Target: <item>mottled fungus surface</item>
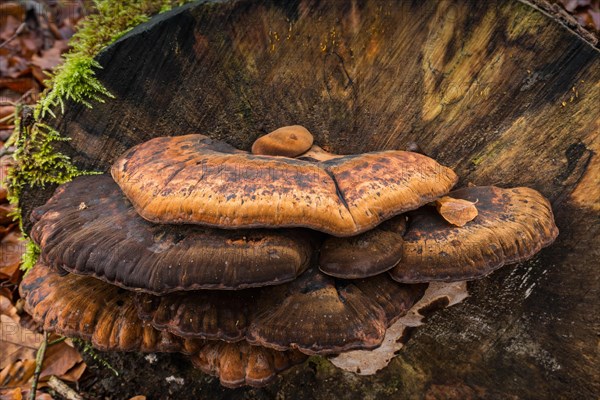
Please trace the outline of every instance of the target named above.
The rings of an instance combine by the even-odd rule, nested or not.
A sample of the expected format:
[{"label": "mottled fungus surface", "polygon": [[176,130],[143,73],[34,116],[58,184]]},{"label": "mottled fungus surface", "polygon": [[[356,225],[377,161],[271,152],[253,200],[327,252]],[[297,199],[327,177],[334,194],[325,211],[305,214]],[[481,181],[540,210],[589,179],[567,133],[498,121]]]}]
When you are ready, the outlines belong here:
[{"label": "mottled fungus surface", "polygon": [[405,236],[402,259],[390,272],[392,278],[400,282],[412,283],[417,282],[469,280],[485,276],[503,265],[527,260],[544,247],[552,243],[558,234],[550,204],[542,195],[533,189],[523,188],[504,189],[492,186],[463,188],[449,193],[451,197],[477,203],[478,216],[463,227],[454,226],[445,221],[431,206],[409,213],[409,226]]},{"label": "mottled fungus surface", "polygon": [[197,226],[161,225],[150,223],[139,216],[113,180],[106,175],[80,177],[59,187],[47,204],[31,213],[35,222],[31,232],[32,239],[42,247],[42,258],[48,265],[79,274],[92,275],[107,282],[131,289],[157,294],[181,290],[206,289],[236,289],[282,283],[293,279],[308,267],[314,245],[309,233],[301,229],[269,230],[222,230]]},{"label": "mottled fungus surface", "polygon": [[[265,301],[268,305],[262,307],[248,328],[247,339],[249,343],[279,350],[297,349],[306,354],[327,354],[338,353],[354,349],[365,349],[374,348],[381,344],[392,314],[399,317],[422,295],[423,288],[419,286],[407,286],[398,291],[396,283],[386,277],[378,277],[377,283],[362,285],[347,281],[337,281],[320,273],[316,269],[312,269],[288,284],[269,288],[269,296]],[[393,298],[373,296],[375,292],[384,293],[397,293]]]},{"label": "mottled fungus surface", "polygon": [[218,341],[211,341],[204,344],[197,355],[191,357],[193,364],[207,374],[218,376],[221,383],[224,387],[234,388],[246,385],[258,387],[266,385],[274,379],[278,373],[305,361],[307,356],[297,351],[278,351],[257,346],[252,346],[245,342],[229,343]]},{"label": "mottled fungus surface", "polygon": [[187,352],[194,347],[192,340],[188,343],[183,339],[169,333],[158,331],[149,324],[144,322],[138,317],[132,293],[90,277],[73,275],[61,276],[39,262],[24,278],[19,288],[21,296],[25,299],[25,309],[45,330],[67,336],[80,338],[91,342],[93,346],[101,350],[122,351],[161,352]]},{"label": "mottled fungus surface", "polygon": [[253,144],[251,152],[256,155],[285,156],[283,157],[295,157],[308,151],[311,147],[313,143],[313,135],[305,128],[297,124],[292,126],[284,126],[257,139]]},{"label": "mottled fungus surface", "polygon": [[[403,237],[405,229],[405,216],[398,216],[369,231],[353,237],[329,237],[323,243],[320,250],[319,265],[321,271],[332,276],[345,279],[353,279],[364,278],[382,273],[394,267],[400,260],[402,255]],[[387,222],[398,220],[402,226],[394,226],[394,229],[390,229],[392,225]]]},{"label": "mottled fungus surface", "polygon": [[131,148],[116,161],[112,168],[113,177],[133,204],[140,215],[150,221],[164,223],[192,223],[219,227],[223,229],[270,227],[306,227],[338,236],[352,236],[368,230],[394,215],[417,208],[447,193],[457,181],[457,176],[452,170],[423,155],[401,151],[384,151],[343,157],[323,162],[313,162],[287,158],[226,153],[198,145],[196,134],[169,138],[156,138]]}]

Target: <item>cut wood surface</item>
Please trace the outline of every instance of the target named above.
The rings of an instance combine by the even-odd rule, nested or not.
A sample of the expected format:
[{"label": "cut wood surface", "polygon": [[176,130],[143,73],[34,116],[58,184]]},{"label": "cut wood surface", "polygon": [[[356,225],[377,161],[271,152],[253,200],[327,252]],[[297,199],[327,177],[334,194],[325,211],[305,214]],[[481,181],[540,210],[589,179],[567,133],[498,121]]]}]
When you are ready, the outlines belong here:
[{"label": "cut wood surface", "polygon": [[[390,366],[374,376],[362,377],[339,371],[316,357],[264,389],[228,391],[218,388],[218,382],[201,377],[177,356],[160,356],[161,368],[123,356],[106,356],[119,367],[136,366],[114,382],[128,382],[124,390],[141,390],[150,397],[169,390],[180,398],[188,396],[212,398],[418,398],[598,398],[600,391],[598,336],[600,332],[600,275],[597,268],[600,257],[600,82],[600,52],[539,10],[517,0],[479,2],[464,0],[429,2],[368,0],[362,1],[246,1],[195,4],[158,16],[117,41],[98,57],[103,67],[97,74],[115,98],[90,109],[71,103],[59,123],[60,133],[72,139],[61,147],[80,167],[108,172],[111,163],[127,148],[156,136],[202,133],[248,151],[256,138],[281,126],[301,124],[314,134],[315,143],[339,155],[402,148],[415,141],[429,156],[457,171],[463,185],[530,186],[551,200],[561,235],[533,261],[504,269],[469,285],[470,297],[463,303],[434,315],[418,330]],[[27,191],[24,196],[26,211],[46,201],[50,191]],[[166,377],[174,373],[187,377],[184,387],[175,385]]]}]

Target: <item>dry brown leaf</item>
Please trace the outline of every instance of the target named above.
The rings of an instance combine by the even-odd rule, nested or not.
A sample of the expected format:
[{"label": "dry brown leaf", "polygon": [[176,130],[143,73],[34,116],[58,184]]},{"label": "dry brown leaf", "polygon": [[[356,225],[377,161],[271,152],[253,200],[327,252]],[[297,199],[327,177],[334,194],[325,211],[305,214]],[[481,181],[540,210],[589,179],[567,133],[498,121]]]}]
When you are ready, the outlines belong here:
[{"label": "dry brown leaf", "polygon": [[2,293],[0,291],[0,315],[5,315],[11,318],[14,322],[19,322],[19,318],[16,307],[12,303],[11,299],[7,297]]},{"label": "dry brown leaf", "polygon": [[448,196],[445,196],[435,201],[438,212],[445,220],[454,225],[459,226],[463,226],[474,219],[478,215],[478,211],[474,203],[466,200],[453,198]]},{"label": "dry brown leaf", "polygon": [[[6,388],[4,389],[0,389],[0,400],[24,400],[29,398],[30,389],[23,390],[23,388]],[[49,394],[38,391],[36,393],[36,400],[53,400]]]},{"label": "dry brown leaf", "polygon": [[[61,379],[67,380],[65,377],[71,369],[83,363],[83,361],[78,351],[72,347],[65,341],[47,347],[40,378],[48,377],[54,375]],[[82,371],[81,372],[75,381],[81,376]],[[50,343],[53,339],[49,339]]]},{"label": "dry brown leaf", "polygon": [[19,266],[21,258],[25,251],[25,243],[22,239],[21,233],[17,230],[13,230],[4,237],[0,242],[0,279],[5,279],[10,281],[15,284],[20,274]]},{"label": "dry brown leaf", "polygon": [[0,352],[0,369],[3,369],[19,360],[34,360],[38,348],[43,340],[43,336],[22,327],[16,322],[8,316],[4,315],[0,315],[0,348],[2,348],[2,352]]},{"label": "dry brown leaf", "polygon": [[136,395],[138,396],[135,396],[129,399],[130,400],[146,400],[146,396],[140,395]]},{"label": "dry brown leaf", "polygon": [[77,364],[72,368],[68,371],[60,376],[60,379],[64,381],[73,382],[78,382],[81,377],[85,371],[87,367],[87,365],[83,362]]},{"label": "dry brown leaf", "polygon": [[14,222],[15,218],[12,214],[13,214],[15,210],[14,206],[13,206],[9,204],[0,204],[0,225],[6,225],[11,223]]},{"label": "dry brown leaf", "polygon": [[29,380],[32,378],[35,368],[35,360],[28,359],[26,360],[19,360],[5,367],[0,373],[0,386],[5,387],[12,387],[16,388],[28,385]]},{"label": "dry brown leaf", "polygon": [[42,52],[42,56],[34,55],[31,60],[31,64],[39,67],[44,70],[51,70],[64,61],[64,59],[60,56],[69,48],[65,41],[57,40],[52,48]]}]

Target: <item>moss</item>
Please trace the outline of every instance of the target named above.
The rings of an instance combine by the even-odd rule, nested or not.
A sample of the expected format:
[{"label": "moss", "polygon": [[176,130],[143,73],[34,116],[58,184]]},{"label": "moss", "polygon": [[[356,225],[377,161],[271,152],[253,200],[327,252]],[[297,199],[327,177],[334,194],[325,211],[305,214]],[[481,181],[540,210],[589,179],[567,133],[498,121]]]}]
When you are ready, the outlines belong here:
[{"label": "moss", "polygon": [[35,264],[41,252],[41,248],[35,243],[29,239],[24,239],[27,240],[26,246],[26,250],[22,257],[22,260],[20,268],[25,271],[31,270]]},{"label": "moss", "polygon": [[[80,25],[78,31],[70,41],[71,49],[64,57],[64,63],[55,69],[46,82],[47,88],[34,108],[17,107],[15,114],[15,131],[7,143],[16,147],[14,155],[16,162],[14,167],[9,170],[8,176],[9,200],[16,208],[17,212],[16,216],[22,228],[22,217],[19,204],[19,199],[24,188],[44,187],[47,183],[59,184],[67,182],[80,175],[94,173],[78,169],[67,156],[57,151],[54,146],[56,142],[68,140],[52,127],[47,116],[55,117],[56,109],[63,113],[66,101],[83,104],[88,107],[92,107],[94,102],[103,102],[113,97],[97,78],[94,71],[101,67],[94,58],[103,49],[137,25],[148,20],[151,15],[169,10],[174,6],[182,5],[190,0],[136,0],[125,2],[118,0],[95,0],[95,13],[87,17]],[[40,251],[30,241],[23,259],[23,268],[27,269],[34,265]]]}]

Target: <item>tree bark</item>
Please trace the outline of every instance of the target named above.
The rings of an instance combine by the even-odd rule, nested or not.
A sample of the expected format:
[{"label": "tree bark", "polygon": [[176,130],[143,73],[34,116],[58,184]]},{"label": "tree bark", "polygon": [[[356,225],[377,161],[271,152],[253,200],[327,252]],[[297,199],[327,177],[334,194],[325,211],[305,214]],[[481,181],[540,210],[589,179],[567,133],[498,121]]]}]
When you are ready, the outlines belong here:
[{"label": "tree bark", "polygon": [[[199,132],[248,150],[256,137],[284,125],[300,124],[310,129],[319,145],[339,154],[403,148],[415,140],[429,156],[455,169],[464,185],[530,186],[551,199],[561,233],[555,243],[530,262],[506,268],[469,285],[471,297],[462,304],[435,314],[412,338],[390,366],[374,376],[364,377],[342,372],[316,357],[264,389],[223,390],[175,356],[160,356],[161,368],[146,363],[140,356],[106,356],[125,369],[123,393],[156,395],[171,392],[173,397],[258,398],[597,398],[600,394],[598,335],[600,331],[600,288],[598,266],[600,247],[600,52],[539,10],[517,0],[480,2],[465,0],[431,2],[368,0],[344,1],[244,1],[194,4],[157,17],[126,35],[101,53],[99,77],[116,99],[89,108],[71,103],[58,122],[60,132],[72,140],[61,147],[81,168],[105,171],[124,150],[151,137]],[[49,193],[28,191],[25,196],[31,206],[45,202]],[[164,381],[173,372],[187,378],[183,387]]]}]

